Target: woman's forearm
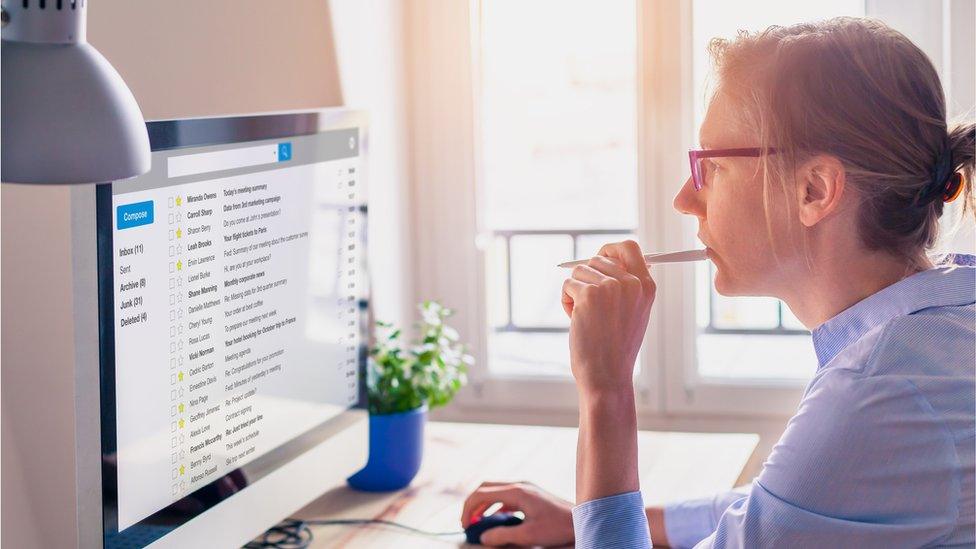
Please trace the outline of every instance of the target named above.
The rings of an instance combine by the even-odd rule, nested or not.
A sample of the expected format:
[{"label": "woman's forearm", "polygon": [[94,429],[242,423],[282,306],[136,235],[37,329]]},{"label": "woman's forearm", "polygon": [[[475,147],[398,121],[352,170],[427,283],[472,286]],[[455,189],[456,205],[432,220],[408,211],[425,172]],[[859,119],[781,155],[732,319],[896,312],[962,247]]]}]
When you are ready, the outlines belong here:
[{"label": "woman's forearm", "polygon": [[645,511],[647,516],[650,533],[655,547],[669,547],[670,545],[666,533],[663,507],[647,507]]},{"label": "woman's forearm", "polygon": [[592,392],[580,391],[580,423],[578,444],[576,490],[577,504],[613,495],[640,490],[637,461],[637,437],[635,397],[631,386],[617,390]]}]

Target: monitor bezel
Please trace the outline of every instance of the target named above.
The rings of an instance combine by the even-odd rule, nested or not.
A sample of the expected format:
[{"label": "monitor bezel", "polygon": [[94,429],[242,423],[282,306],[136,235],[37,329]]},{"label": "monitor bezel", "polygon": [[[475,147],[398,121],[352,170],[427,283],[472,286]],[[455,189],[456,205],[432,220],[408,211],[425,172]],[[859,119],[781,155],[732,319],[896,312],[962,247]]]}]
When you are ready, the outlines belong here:
[{"label": "monitor bezel", "polygon": [[[146,121],[152,152],[312,135],[327,131],[348,128],[359,128],[359,155],[369,154],[366,113],[345,109],[320,109],[316,110],[277,112],[236,116],[224,116]],[[112,453],[116,440],[115,404],[114,277],[114,257],[112,251],[112,186],[125,181],[97,185],[95,191],[95,210],[97,253],[100,413],[101,438],[100,443],[102,487],[102,541],[107,547],[110,536],[118,536],[117,519],[117,473],[112,464]],[[245,466],[261,470],[262,475],[250,480],[249,486],[362,418],[351,411],[365,409],[366,397],[364,378],[369,331],[368,326],[370,299],[368,276],[364,276],[364,286],[359,304],[360,318],[359,372],[360,378],[358,401],[344,412],[303,433]],[[166,528],[173,531],[217,506],[234,498],[237,494],[194,512],[189,512],[177,523],[168,524],[161,528],[159,523],[169,506],[125,529],[150,529],[163,535]],[[361,238],[365,254],[368,249],[366,240],[367,204],[364,196],[359,207],[364,221]],[[212,491],[225,475],[194,491],[189,497],[198,496],[206,490]]]}]

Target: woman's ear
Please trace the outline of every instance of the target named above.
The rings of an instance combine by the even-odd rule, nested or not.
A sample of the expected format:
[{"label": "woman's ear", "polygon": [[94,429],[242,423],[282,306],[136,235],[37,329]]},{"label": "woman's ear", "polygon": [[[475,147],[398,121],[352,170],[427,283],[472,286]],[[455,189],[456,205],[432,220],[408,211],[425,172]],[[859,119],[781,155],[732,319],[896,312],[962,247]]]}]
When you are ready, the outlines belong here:
[{"label": "woman's ear", "polygon": [[842,163],[835,157],[827,155],[818,155],[805,162],[797,172],[797,197],[800,222],[807,227],[812,227],[828,216],[838,207],[845,190],[846,178],[846,171]]}]

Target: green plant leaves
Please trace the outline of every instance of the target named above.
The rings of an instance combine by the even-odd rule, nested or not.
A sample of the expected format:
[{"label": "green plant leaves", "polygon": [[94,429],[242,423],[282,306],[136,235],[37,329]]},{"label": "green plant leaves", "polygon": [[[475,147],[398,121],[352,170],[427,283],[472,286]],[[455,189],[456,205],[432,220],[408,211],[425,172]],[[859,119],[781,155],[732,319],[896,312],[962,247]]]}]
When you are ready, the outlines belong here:
[{"label": "green plant leaves", "polygon": [[426,403],[431,409],[448,404],[466,383],[467,368],[475,363],[473,358],[458,341],[460,336],[456,330],[444,324],[444,320],[453,314],[452,310],[444,307],[435,301],[426,301],[419,305],[421,323],[418,327],[421,341],[404,348],[400,341],[401,332],[389,323],[377,322],[378,330],[389,330],[388,336],[375,338],[378,342],[370,352],[370,359],[367,370],[367,385],[369,400],[369,410],[371,414],[389,414],[413,410]]}]

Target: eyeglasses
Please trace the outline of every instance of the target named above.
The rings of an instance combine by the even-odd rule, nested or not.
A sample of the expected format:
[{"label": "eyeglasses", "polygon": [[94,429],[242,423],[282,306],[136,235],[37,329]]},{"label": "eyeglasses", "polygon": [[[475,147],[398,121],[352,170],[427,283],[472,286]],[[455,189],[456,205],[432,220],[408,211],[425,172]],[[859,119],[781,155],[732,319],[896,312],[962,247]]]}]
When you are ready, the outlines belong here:
[{"label": "eyeglasses", "polygon": [[758,148],[733,148],[725,149],[689,150],[689,158],[693,183],[695,190],[700,191],[710,175],[705,168],[701,160],[706,158],[723,157],[759,157],[765,154],[775,154],[777,149],[771,148],[764,149]]}]

